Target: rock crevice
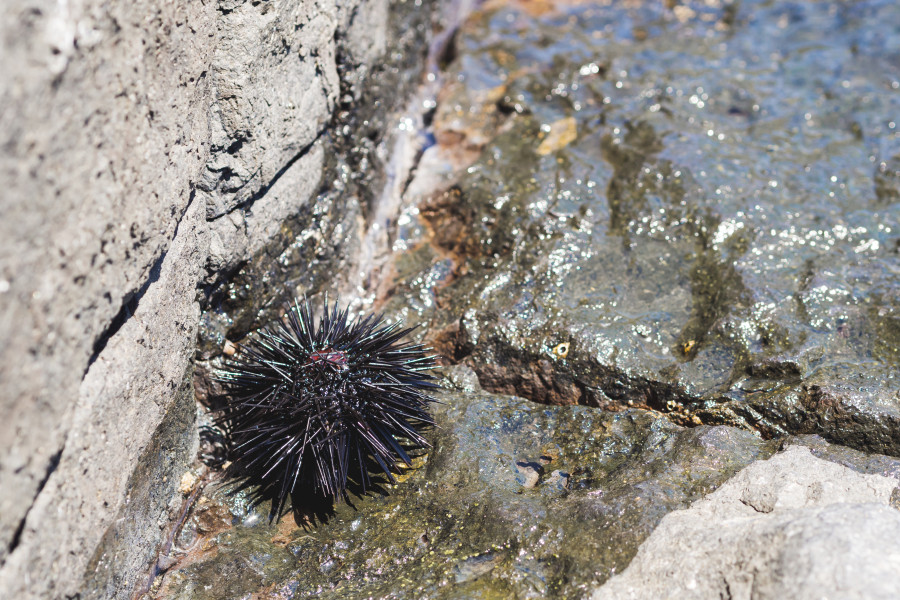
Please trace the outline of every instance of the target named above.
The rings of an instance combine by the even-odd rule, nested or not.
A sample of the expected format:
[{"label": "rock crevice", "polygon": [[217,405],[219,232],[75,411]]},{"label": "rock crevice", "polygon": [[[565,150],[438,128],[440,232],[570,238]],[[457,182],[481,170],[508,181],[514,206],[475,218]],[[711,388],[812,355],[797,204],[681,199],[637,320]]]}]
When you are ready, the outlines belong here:
[{"label": "rock crevice", "polygon": [[[334,141],[330,135],[337,107],[352,103],[365,91],[366,76],[390,45],[407,36],[395,17],[404,5],[380,0],[278,0],[263,3],[238,1],[169,5],[113,4],[92,0],[65,4],[15,1],[0,7],[1,72],[0,95],[0,183],[4,190],[4,216],[0,228],[0,431],[0,594],[5,597],[129,597],[143,580],[181,478],[196,450],[191,374],[202,307],[215,287],[262,253],[288,220],[312,210]],[[339,246],[359,234],[352,230]]]}]

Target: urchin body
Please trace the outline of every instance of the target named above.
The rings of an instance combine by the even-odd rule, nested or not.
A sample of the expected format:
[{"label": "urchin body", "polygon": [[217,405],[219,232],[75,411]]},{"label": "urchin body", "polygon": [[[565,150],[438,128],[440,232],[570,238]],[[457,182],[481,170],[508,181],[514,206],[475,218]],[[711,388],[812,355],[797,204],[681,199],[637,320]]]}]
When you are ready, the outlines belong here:
[{"label": "urchin body", "polygon": [[428,447],[420,429],[434,424],[427,407],[434,399],[427,393],[437,385],[427,371],[435,366],[434,357],[423,345],[402,340],[411,332],[397,324],[385,325],[380,317],[349,319],[347,310],[325,304],[323,315],[315,322],[308,302],[294,305],[277,325],[264,329],[236,355],[219,375],[230,397],[217,422],[228,434],[231,461],[225,475],[237,482],[237,489],[252,488],[251,499],[256,503],[272,499],[271,516],[279,516],[286,510],[289,499],[299,494],[330,497],[344,496],[350,479],[365,488],[371,483],[367,464],[373,461],[392,479],[392,472],[400,462],[410,465],[407,449]]}]

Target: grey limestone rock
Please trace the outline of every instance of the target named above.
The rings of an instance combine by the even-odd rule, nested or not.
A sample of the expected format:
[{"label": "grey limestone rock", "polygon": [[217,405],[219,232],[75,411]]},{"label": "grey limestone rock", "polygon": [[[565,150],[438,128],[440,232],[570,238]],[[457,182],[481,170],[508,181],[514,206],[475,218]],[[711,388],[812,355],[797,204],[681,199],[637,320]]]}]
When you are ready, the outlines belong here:
[{"label": "grey limestone rock", "polygon": [[194,405],[190,379],[201,308],[201,286],[221,279],[258,252],[282,223],[314,200],[324,170],[325,133],[341,93],[340,52],[345,51],[356,94],[368,66],[385,51],[391,5],[383,0],[301,0],[146,3],[84,1],[14,0],[0,6],[0,182],[3,216],[0,220],[0,510],[0,598],[130,597],[145,576],[171,510],[179,479],[194,451]]},{"label": "grey limestone rock", "polygon": [[898,482],[895,478],[859,473],[850,468],[814,457],[807,447],[791,446],[786,451],[748,466],[714,492],[685,509],[669,513],[639,549],[629,566],[594,593],[594,600],[637,598],[733,598],[737,599],[816,598],[896,598],[896,574],[900,565],[900,514],[888,504]]}]

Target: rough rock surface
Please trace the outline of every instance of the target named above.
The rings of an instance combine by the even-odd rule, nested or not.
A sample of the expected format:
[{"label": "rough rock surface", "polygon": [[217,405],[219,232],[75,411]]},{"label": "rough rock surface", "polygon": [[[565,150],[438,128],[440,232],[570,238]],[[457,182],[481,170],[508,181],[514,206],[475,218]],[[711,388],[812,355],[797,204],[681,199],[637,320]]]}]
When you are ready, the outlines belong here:
[{"label": "rough rock surface", "polygon": [[432,121],[436,144],[427,150],[408,192],[420,195],[420,209],[409,218],[430,230],[435,248],[416,247],[393,300],[394,310],[430,323],[442,354],[473,366],[485,388],[548,403],[576,403],[610,409],[641,405],[666,412],[679,423],[735,424],[769,436],[811,432],[856,449],[900,457],[900,207],[896,190],[900,149],[900,71],[894,61],[900,5],[889,0],[865,0],[847,7],[839,3],[725,2],[509,2],[489,2],[460,29]]},{"label": "rough rock surface", "polygon": [[[326,598],[588,597],[614,573],[621,573],[666,514],[685,508],[727,480],[739,467],[774,453],[781,435],[810,448],[824,477],[840,464],[881,481],[880,502],[779,511],[778,498],[793,499],[790,485],[746,497],[776,519],[757,545],[764,559],[755,579],[783,592],[819,576],[819,592],[847,584],[844,574],[827,576],[805,561],[841,544],[882,543],[896,519],[883,502],[898,473],[900,450],[898,193],[900,74],[896,65],[898,4],[891,0],[841,2],[636,2],[491,0],[465,21],[437,62],[443,69],[422,137],[434,136],[402,190],[404,211],[389,230],[397,255],[386,310],[410,323],[423,323],[441,354],[472,369],[481,387],[464,385],[436,409],[435,447],[423,466],[390,490],[338,506],[334,519],[306,533],[288,521],[269,527],[239,503],[214,495],[196,508],[172,556],[177,563],[153,592],[159,598],[240,598],[250,594]],[[858,550],[872,561],[859,572],[869,581],[894,564]],[[700,539],[712,552],[695,566],[717,572],[716,537]],[[871,480],[843,475],[850,491]],[[883,531],[864,526],[865,518],[881,522]]]},{"label": "rough rock surface", "polygon": [[900,568],[900,512],[888,504],[899,483],[895,478],[863,474],[813,456],[807,448],[793,446],[769,459],[751,464],[713,493],[687,508],[668,514],[641,547],[625,572],[612,578],[592,596],[596,600],[639,598],[730,598],[741,599],[896,598],[896,574]]},{"label": "rough rock surface", "polygon": [[0,176],[4,214],[0,222],[0,505],[0,597],[129,596],[144,576],[171,510],[170,501],[195,448],[191,362],[204,292],[262,250],[284,221],[314,202],[328,144],[323,137],[340,101],[353,103],[375,58],[381,56],[394,33],[389,30],[391,7],[386,1],[279,0],[160,4],[15,0],[0,7]]},{"label": "rough rock surface", "polygon": [[[897,545],[882,542],[894,533],[899,513],[887,505],[898,484],[900,460],[848,450],[813,436],[791,438],[786,450],[769,460],[784,442],[763,440],[742,429],[726,426],[680,427],[656,412],[637,409],[614,413],[578,406],[543,406],[518,398],[485,393],[468,367],[447,368],[448,385],[458,391],[441,395],[435,414],[438,426],[431,434],[434,450],[414,459],[414,470],[404,472],[399,483],[338,505],[332,518],[304,530],[288,516],[273,526],[265,521],[266,507],[248,511],[244,497],[229,498],[221,488],[211,487],[186,524],[171,557],[176,563],[150,595],[162,599],[236,599],[251,594],[325,599],[502,597],[507,598],[589,598],[600,584],[643,559],[651,571],[657,556],[644,551],[675,515],[687,514],[698,532],[685,541],[689,567],[704,573],[721,557],[744,556],[756,549],[784,543],[785,572],[773,558],[755,576],[792,586],[792,573],[807,567],[810,578],[823,574],[812,567],[787,563],[798,539],[796,560],[804,559],[821,539],[834,554],[822,563],[830,570],[842,559],[868,579],[895,566],[890,555],[883,561],[872,554]],[[631,579],[641,597],[653,597],[671,583],[662,575],[643,591],[642,582]],[[864,568],[839,549],[842,543],[873,563]],[[823,577],[819,590],[843,584],[840,573]],[[679,561],[679,553],[659,548],[662,560]],[[863,523],[867,518],[885,527],[881,533]],[[721,549],[715,531],[722,531],[729,548]],[[720,597],[701,586],[698,597]],[[736,591],[743,580],[738,572],[730,588]],[[778,537],[781,525],[795,538]],[[698,507],[711,505],[700,517],[694,516]],[[856,547],[862,542],[873,544],[871,551]],[[664,538],[680,550],[677,538]],[[730,533],[730,525],[745,523]]]},{"label": "rough rock surface", "polygon": [[461,366],[448,373],[461,392],[443,394],[434,412],[438,425],[429,435],[434,451],[414,459],[415,469],[402,473],[401,482],[337,505],[334,517],[308,530],[299,528],[290,514],[274,526],[266,523],[264,506],[249,512],[244,497],[229,498],[223,489],[211,486],[182,532],[173,558],[178,561],[150,594],[158,599],[238,599],[252,592],[267,596],[290,592],[291,598],[354,599],[390,597],[400,599],[478,597],[581,598],[612,573],[621,571],[663,516],[704,496],[754,460],[770,456],[776,445],[737,428],[722,426],[686,429],[653,412],[637,409],[616,414],[578,406],[543,406],[520,398],[484,393],[471,371]]},{"label": "rough rock surface", "polygon": [[[406,193],[420,199],[397,237],[409,251],[397,263],[396,291],[388,310],[428,325],[441,354],[476,371],[483,389],[549,404],[577,404],[609,410],[650,407],[683,426],[731,424],[767,437],[814,434],[856,450],[900,457],[900,328],[900,226],[897,187],[900,150],[900,71],[896,62],[898,3],[887,0],[853,2],[592,2],[502,0],[485,3],[457,32],[430,129],[436,143],[426,150]],[[799,541],[764,538],[759,547],[782,547],[785,554],[762,565],[756,579],[783,591],[819,577],[818,591],[851,590],[854,567],[877,594],[876,576],[894,567],[893,559],[865,550],[847,573],[832,577],[788,558],[795,549],[800,562],[846,544],[889,549],[897,518],[884,506],[860,505],[843,513],[841,507],[811,508],[791,526]],[[716,539],[697,538],[697,567],[716,571]],[[568,585],[604,577],[601,568],[589,575],[571,559]],[[534,481],[534,468],[526,463],[516,471],[525,482]],[[659,507],[647,505],[635,520],[646,523]],[[857,526],[865,518],[877,519],[885,531]],[[811,448],[830,461],[843,452]],[[883,465],[896,459],[870,455],[865,459]],[[766,530],[774,536],[789,521],[779,521]],[[572,598],[571,588],[549,593]],[[610,564],[599,550],[597,565]]]}]

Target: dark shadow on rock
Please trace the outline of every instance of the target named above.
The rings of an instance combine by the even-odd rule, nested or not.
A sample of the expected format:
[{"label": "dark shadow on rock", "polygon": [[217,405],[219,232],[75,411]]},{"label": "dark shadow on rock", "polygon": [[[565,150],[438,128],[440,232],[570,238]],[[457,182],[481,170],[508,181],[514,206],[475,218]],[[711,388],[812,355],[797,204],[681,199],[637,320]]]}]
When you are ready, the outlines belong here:
[{"label": "dark shadow on rock", "polygon": [[296,491],[291,494],[291,512],[297,525],[305,530],[310,530],[322,525],[326,525],[336,513],[336,504],[340,502],[354,510],[358,509],[353,499],[361,500],[370,495],[378,495],[385,496],[389,494],[388,490],[384,487],[388,482],[387,478],[381,473],[376,473],[372,470],[378,468],[374,461],[368,467],[370,480],[365,484],[352,480],[348,481],[346,492],[343,497],[338,498],[333,495],[327,495],[317,491]]}]

